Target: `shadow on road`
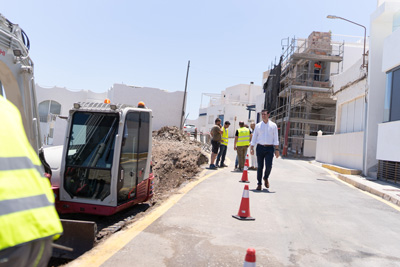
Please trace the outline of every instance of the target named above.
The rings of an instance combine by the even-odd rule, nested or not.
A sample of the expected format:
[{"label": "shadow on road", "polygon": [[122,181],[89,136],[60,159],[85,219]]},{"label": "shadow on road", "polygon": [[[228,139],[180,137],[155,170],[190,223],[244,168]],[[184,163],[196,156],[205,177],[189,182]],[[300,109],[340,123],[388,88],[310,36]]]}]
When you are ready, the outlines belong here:
[{"label": "shadow on road", "polygon": [[248,191],[250,191],[256,193],[268,193],[272,194],[277,192],[274,191],[270,191],[267,189],[263,189],[260,191],[261,190],[252,189]]}]

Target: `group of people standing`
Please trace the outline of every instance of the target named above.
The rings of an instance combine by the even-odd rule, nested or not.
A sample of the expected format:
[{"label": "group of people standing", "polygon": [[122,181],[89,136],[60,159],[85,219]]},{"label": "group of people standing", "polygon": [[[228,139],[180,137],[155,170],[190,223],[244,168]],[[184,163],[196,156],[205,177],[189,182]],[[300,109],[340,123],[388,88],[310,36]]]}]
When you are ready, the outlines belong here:
[{"label": "group of people standing", "polygon": [[[279,158],[279,148],[278,129],[276,124],[269,119],[270,113],[266,110],[261,110],[262,119],[263,120],[256,124],[252,122],[249,127],[242,121],[239,122],[239,128],[236,130],[234,142],[234,150],[237,151],[237,156],[235,166],[235,171],[243,171],[245,163],[248,148],[250,147],[250,153],[251,165],[248,170],[257,170],[257,186],[256,190],[262,190],[262,178],[266,188],[269,188],[269,180],[268,180],[272,167],[273,157]],[[227,150],[229,134],[228,129],[230,125],[230,121],[226,121],[222,127],[221,123],[221,119],[217,118],[214,125],[211,129],[210,133],[212,138],[211,141],[212,148],[211,159],[209,168],[214,169],[226,167],[225,160]],[[263,174],[264,165],[265,163],[265,170]]]}]

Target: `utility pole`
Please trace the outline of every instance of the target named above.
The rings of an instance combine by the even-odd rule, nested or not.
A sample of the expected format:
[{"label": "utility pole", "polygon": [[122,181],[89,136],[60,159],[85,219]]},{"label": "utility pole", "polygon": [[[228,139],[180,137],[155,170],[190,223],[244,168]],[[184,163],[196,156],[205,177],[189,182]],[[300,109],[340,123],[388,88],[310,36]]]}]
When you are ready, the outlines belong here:
[{"label": "utility pole", "polygon": [[190,60],[188,61],[187,72],[185,86],[184,96],[183,100],[182,111],[180,125],[180,130],[184,129],[183,128],[183,120],[185,113],[185,105],[186,99],[187,87],[188,77],[190,65]]}]

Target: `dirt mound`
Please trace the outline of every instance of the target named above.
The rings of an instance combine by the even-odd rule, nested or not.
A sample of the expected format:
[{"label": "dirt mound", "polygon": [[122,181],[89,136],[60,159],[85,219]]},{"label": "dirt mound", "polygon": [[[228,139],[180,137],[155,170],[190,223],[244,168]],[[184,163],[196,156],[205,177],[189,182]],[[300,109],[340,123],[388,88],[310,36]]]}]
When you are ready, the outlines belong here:
[{"label": "dirt mound", "polygon": [[208,162],[209,155],[206,152],[202,151],[202,143],[195,140],[191,140],[190,137],[176,127],[169,127],[165,126],[158,131],[153,132],[153,141],[152,152],[154,180],[155,193],[151,201],[154,204],[167,197],[184,183],[194,177],[201,170],[200,166]]}]

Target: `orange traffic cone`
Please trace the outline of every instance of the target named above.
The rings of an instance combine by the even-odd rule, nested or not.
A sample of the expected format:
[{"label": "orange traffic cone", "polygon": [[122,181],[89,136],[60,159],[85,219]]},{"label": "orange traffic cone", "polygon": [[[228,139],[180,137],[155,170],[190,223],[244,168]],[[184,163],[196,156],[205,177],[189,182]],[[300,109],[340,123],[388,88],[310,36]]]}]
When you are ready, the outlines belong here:
[{"label": "orange traffic cone", "polygon": [[249,165],[248,154],[246,155],[246,159],[243,172],[241,180],[239,182],[247,183],[251,183],[248,180],[248,169]]},{"label": "orange traffic cone", "polygon": [[256,253],[254,248],[248,248],[247,251],[245,258],[244,264],[243,267],[256,267],[256,257],[255,253]]},{"label": "orange traffic cone", "polygon": [[241,202],[239,210],[238,215],[232,215],[232,217],[233,217],[240,220],[254,220],[256,219],[250,216],[249,201],[249,189],[248,185],[245,185]]}]

